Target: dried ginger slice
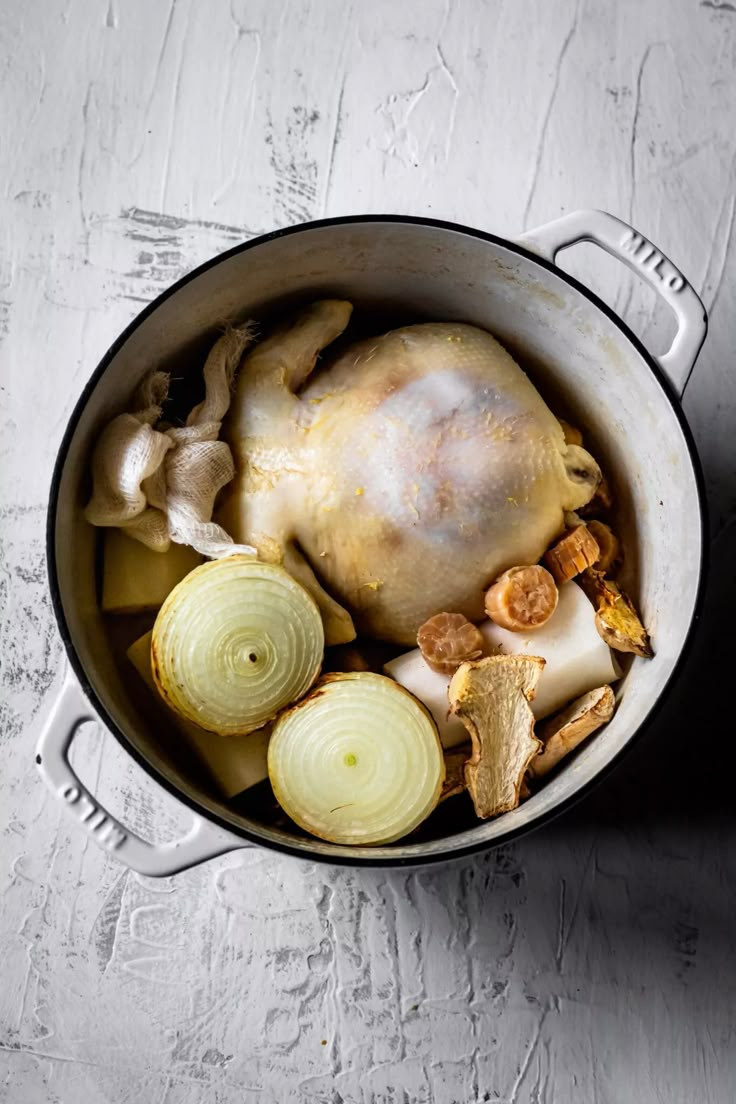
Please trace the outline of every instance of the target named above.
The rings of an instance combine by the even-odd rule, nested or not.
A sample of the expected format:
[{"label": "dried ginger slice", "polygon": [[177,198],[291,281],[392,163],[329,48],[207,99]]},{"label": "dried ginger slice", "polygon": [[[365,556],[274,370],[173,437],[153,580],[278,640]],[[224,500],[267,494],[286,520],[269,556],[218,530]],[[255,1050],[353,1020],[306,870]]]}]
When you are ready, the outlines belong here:
[{"label": "dried ginger slice", "polygon": [[474,752],[465,766],[465,778],[477,815],[484,819],[512,810],[519,804],[522,781],[530,762],[540,749],[541,744],[534,734],[534,717],[528,703],[534,698],[536,686],[545,664],[543,658],[524,655],[505,655],[489,657],[462,665],[452,678],[448,691],[451,714],[458,716],[470,733]]},{"label": "dried ginger slice", "polygon": [[629,652],[647,658],[653,657],[653,652],[648,634],[630,598],[611,580],[605,578],[602,572],[589,568],[580,575],[580,583],[586,594],[596,607],[595,624],[600,636],[613,649],[622,652]]},{"label": "dried ginger slice", "polygon": [[600,549],[596,539],[585,524],[581,523],[570,530],[553,545],[544,556],[545,565],[559,585],[572,579],[582,571],[596,563],[600,556]]},{"label": "dried ginger slice", "polygon": [[556,715],[537,727],[537,735],[542,739],[543,749],[530,763],[529,773],[534,779],[542,778],[583,741],[611,719],[615,708],[615,698],[612,688],[607,685],[588,692],[575,700]]}]

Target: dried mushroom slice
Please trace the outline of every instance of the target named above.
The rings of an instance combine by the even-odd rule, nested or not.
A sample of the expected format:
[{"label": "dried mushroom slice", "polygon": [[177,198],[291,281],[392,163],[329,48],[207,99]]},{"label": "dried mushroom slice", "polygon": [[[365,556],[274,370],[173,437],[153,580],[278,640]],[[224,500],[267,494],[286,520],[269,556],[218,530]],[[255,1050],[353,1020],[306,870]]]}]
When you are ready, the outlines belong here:
[{"label": "dried mushroom slice", "polygon": [[543,741],[543,749],[530,763],[529,774],[534,780],[544,777],[568,754],[599,728],[610,720],[615,708],[614,694],[610,686],[603,686],[587,693],[574,701],[557,715],[537,727],[536,733]]},{"label": "dried mushroom slice", "polygon": [[448,690],[450,712],[460,718],[470,733],[474,753],[465,766],[465,778],[477,815],[484,819],[512,810],[518,805],[525,771],[542,746],[534,734],[534,717],[529,705],[545,663],[540,657],[512,655],[488,657],[475,662],[463,664],[453,677]]},{"label": "dried mushroom slice", "polygon": [[653,652],[648,634],[633,604],[627,594],[619,588],[615,582],[605,578],[602,572],[589,568],[580,575],[581,586],[596,608],[595,625],[602,639],[614,650],[631,653],[647,658],[653,657]]}]

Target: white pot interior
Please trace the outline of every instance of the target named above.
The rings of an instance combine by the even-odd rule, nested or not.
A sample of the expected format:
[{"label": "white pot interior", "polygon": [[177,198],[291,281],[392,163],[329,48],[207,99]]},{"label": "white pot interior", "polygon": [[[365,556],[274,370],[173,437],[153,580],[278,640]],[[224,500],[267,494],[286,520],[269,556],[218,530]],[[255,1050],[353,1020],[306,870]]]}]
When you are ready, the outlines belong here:
[{"label": "white pot interior", "polygon": [[[634,735],[661,695],[684,644],[694,611],[701,558],[701,513],[696,480],[683,430],[667,396],[645,359],[615,322],[561,275],[506,247],[462,231],[418,223],[359,221],[304,229],[265,241],[219,262],[180,287],[154,309],[119,348],[89,396],[70,442],[59,488],[56,533],[57,574],[64,614],[80,664],[106,712],[154,773],[181,792],[202,811],[257,836],[265,844],[284,845],[328,857],[416,860],[494,841],[511,830],[527,827],[562,803],[604,769]],[[284,305],[325,295],[347,297],[363,310],[406,321],[430,318],[467,321],[490,330],[517,356],[554,409],[584,427],[590,447],[608,473],[619,505],[618,527],[625,544],[626,583],[639,602],[657,652],[654,660],[635,659],[618,689],[619,705],[611,724],[577,754],[543,789],[518,809],[494,821],[453,829],[445,821],[432,838],[375,849],[350,849],[322,843],[237,813],[215,796],[173,738],[151,719],[134,687],[137,676],[113,660],[96,600],[95,533],[80,515],[88,493],[88,456],[96,435],[109,418],[127,408],[131,395],[145,373],[154,367],[175,368],[176,376],[201,368],[203,353],[223,321],[266,317]]]}]

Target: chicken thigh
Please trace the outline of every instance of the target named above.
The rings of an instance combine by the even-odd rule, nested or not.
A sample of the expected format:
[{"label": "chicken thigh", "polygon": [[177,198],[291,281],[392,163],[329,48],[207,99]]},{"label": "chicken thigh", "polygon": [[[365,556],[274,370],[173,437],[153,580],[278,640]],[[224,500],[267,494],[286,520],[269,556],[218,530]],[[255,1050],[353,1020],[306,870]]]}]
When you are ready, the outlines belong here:
[{"label": "chicken thigh", "polygon": [[310,378],[319,353],[347,327],[352,307],[344,301],[320,300],[254,348],[242,364],[225,430],[236,460],[237,477],[227,489],[220,517],[236,541],[255,545],[263,559],[280,560],[314,594],[322,611],[329,644],[351,639],[355,630],[389,641],[412,645],[422,621],[442,610],[461,612],[475,621],[483,617],[483,594],[490,582],[511,565],[537,562],[564,524],[564,514],[588,502],[601,478],[597,464],[582,447],[566,444],[561,426],[521,368],[488,332],[462,323],[427,323],[408,326],[351,345]]}]

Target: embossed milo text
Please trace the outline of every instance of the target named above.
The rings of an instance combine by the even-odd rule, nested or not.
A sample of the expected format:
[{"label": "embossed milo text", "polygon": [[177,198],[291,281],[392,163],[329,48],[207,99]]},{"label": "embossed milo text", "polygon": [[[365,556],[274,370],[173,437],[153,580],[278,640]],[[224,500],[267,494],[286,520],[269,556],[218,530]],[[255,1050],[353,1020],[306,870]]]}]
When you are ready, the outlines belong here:
[{"label": "embossed milo text", "polygon": [[625,234],[620,243],[621,247],[639,266],[658,278],[669,290],[675,293],[679,292],[685,287],[685,279],[669,261],[642,235],[632,230]]},{"label": "embossed milo text", "polygon": [[91,800],[89,796],[75,785],[67,784],[61,788],[60,795],[67,804],[73,807],[78,818],[85,826],[101,845],[111,850],[118,848],[127,838],[125,831]]}]

